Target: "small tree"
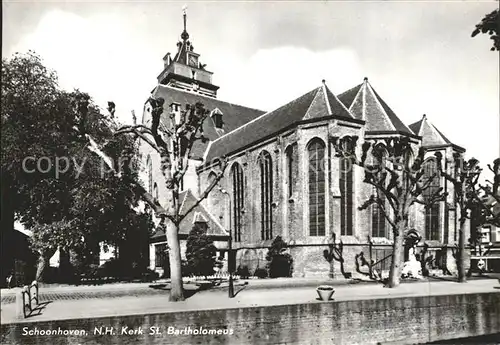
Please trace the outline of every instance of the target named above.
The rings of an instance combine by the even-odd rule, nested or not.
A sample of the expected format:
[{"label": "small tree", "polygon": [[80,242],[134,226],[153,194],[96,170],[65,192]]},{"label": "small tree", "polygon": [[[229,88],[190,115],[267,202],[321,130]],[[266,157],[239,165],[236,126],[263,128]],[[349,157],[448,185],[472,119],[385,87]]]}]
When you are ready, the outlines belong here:
[{"label": "small tree", "polygon": [[290,254],[286,252],[287,246],[286,242],[282,238],[281,236],[277,236],[274,240],[266,255],[266,260],[268,261],[268,265],[269,277],[273,278],[280,277],[289,277],[291,274],[291,270],[293,262],[293,258]]},{"label": "small tree", "polygon": [[499,32],[500,22],[499,13],[499,9],[495,9],[490,13],[485,15],[481,22],[476,25],[476,27],[470,36],[474,37],[480,33],[484,34],[488,34],[493,41],[493,45],[491,51],[500,51],[500,39]]},{"label": "small tree", "polygon": [[189,234],[187,239],[186,250],[187,269],[191,274],[203,276],[208,276],[214,274],[214,268],[217,263],[216,256],[217,250],[210,236],[207,235],[207,230],[202,226],[195,224]]},{"label": "small tree", "polygon": [[[363,142],[361,157],[356,157],[356,137],[346,137],[336,141],[337,155],[348,162],[347,166],[351,170],[353,164],[365,168],[364,182],[374,187],[375,191],[370,197],[359,209],[363,210],[374,204],[378,206],[391,227],[393,235],[393,252],[388,284],[391,288],[399,285],[401,271],[403,259],[403,250],[404,234],[408,229],[408,221],[411,206],[418,203],[428,207],[435,202],[442,200],[445,196],[440,187],[424,200],[422,196],[423,192],[429,188],[437,173],[426,178],[423,166],[424,156],[424,151],[421,147],[414,159],[412,148],[408,138],[404,137],[389,138],[382,141]],[[367,165],[368,154],[373,158],[373,163]]]},{"label": "small tree", "polygon": [[483,224],[491,224],[500,227],[500,158],[497,158],[492,165],[488,164],[488,168],[493,174],[493,180],[487,180],[485,185],[479,184],[480,193],[474,195],[478,203],[481,211],[480,216]]}]

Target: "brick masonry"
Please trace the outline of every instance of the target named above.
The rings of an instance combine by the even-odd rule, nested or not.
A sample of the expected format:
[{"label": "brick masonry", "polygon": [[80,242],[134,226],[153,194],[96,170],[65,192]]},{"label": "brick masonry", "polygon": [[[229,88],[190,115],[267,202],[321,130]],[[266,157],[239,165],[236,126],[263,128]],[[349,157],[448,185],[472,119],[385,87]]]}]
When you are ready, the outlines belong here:
[{"label": "brick masonry", "polygon": [[[1,344],[8,344],[149,344],[258,344],[270,343],[291,344],[370,344],[387,343],[410,344],[498,333],[500,332],[500,293],[489,293],[381,299],[244,308],[199,311],[84,319],[2,325]],[[168,335],[168,326],[183,329],[189,327],[193,329],[222,329],[233,330],[233,335]],[[61,330],[82,329],[88,334],[83,336],[22,336],[24,326],[30,331],[36,327],[40,330]],[[139,335],[120,335],[123,326],[133,329],[141,328],[145,334]],[[99,335],[94,333],[96,327],[112,327],[116,335]],[[162,335],[148,335],[150,327],[158,327]]]},{"label": "brick masonry", "polygon": [[[297,127],[230,156],[228,170],[219,184],[232,195],[233,181],[230,173],[232,164],[240,164],[243,170],[245,185],[244,211],[242,215],[242,242],[234,243],[234,247],[258,247],[270,245],[271,241],[261,239],[260,176],[258,157],[264,150],[272,156],[273,176],[273,203],[272,208],[273,230],[273,238],[280,234],[287,243],[306,244],[327,243],[334,232],[344,243],[364,245],[368,242],[368,236],[372,236],[372,221],[370,209],[362,210],[357,208],[372,195],[372,186],[363,182],[364,174],[362,168],[354,166],[353,177],[353,232],[352,236],[342,236],[340,226],[340,213],[339,158],[335,157],[335,149],[328,139],[331,137],[356,136],[364,138],[364,129],[344,126],[338,120],[325,120]],[[309,236],[308,144],[314,139],[320,139],[325,145],[325,236]],[[323,258],[323,248],[298,248],[291,250],[295,263],[294,276],[300,277],[319,276],[328,277],[330,266]],[[440,203],[439,240],[433,241],[432,246],[441,247],[454,245],[458,241],[455,212],[445,212],[445,202]],[[231,228],[228,198],[213,192],[206,201],[207,206],[226,228]],[[409,227],[417,230],[425,242],[425,213],[422,205],[416,204],[410,212]],[[237,252],[238,261],[251,261],[250,270],[263,260],[261,251],[253,250],[255,256],[250,260],[251,253],[247,250]],[[289,195],[287,158],[285,153],[292,145],[294,149],[294,158],[292,196]],[[456,265],[451,250],[444,250],[440,268],[451,273],[456,273]],[[358,248],[349,247],[344,250],[346,268],[356,276],[354,256],[362,251]],[[210,180],[211,169],[205,169],[199,175],[201,191],[207,186]],[[452,204],[453,187],[442,178],[440,183],[450,195],[446,203]],[[392,243],[392,234],[388,225],[385,237],[374,239],[379,242],[388,244]],[[452,147],[445,147],[438,150],[449,160],[454,152]],[[433,157],[436,150],[426,152],[426,158]],[[419,143],[417,139],[413,145],[414,153],[418,150]],[[362,140],[359,140],[357,150],[360,155]],[[470,238],[470,232],[467,228],[466,238]],[[336,263],[338,273],[340,265]]]},{"label": "brick masonry", "polygon": [[[372,187],[363,182],[364,174],[362,168],[355,167],[353,173],[353,203],[352,207],[353,229],[353,236],[341,236],[340,213],[339,159],[335,155],[335,149],[330,139],[334,137],[357,136],[358,140],[357,153],[361,155],[361,147],[363,140],[375,140],[371,137],[366,137],[364,126],[358,126],[335,119],[319,119],[314,122],[302,124],[232,154],[228,158],[228,166],[224,177],[218,184],[232,196],[233,190],[231,168],[236,163],[242,167],[244,178],[244,206],[241,216],[242,235],[241,242],[234,242],[234,248],[245,247],[267,246],[271,244],[271,240],[261,240],[261,200],[259,156],[264,150],[270,154],[272,161],[272,239],[281,234],[285,241],[304,244],[325,243],[334,234],[345,243],[367,243],[368,237],[372,235],[372,219],[370,210],[357,210],[372,193]],[[307,149],[310,141],[319,139],[325,144],[325,236],[309,236],[309,162]],[[457,214],[453,209],[452,186],[441,177],[441,186],[450,194],[446,202],[440,202],[439,239],[432,244],[436,246],[454,245],[457,241]],[[321,273],[324,277],[328,276],[330,268],[322,262],[322,250],[319,256],[311,257],[312,250],[294,250],[296,266],[299,270],[294,272],[294,276],[315,276]],[[215,188],[204,203],[208,210],[226,229],[235,228],[231,221],[229,197]],[[196,172],[195,168],[201,162],[192,160],[183,185],[197,195],[207,187],[213,177],[213,171],[209,168]],[[148,154],[151,156],[153,181],[157,183],[159,200],[165,200],[166,192],[159,166],[159,155],[142,143],[141,152],[145,161]],[[415,205],[410,213],[409,228],[415,228],[425,240],[425,213],[422,205]],[[292,195],[289,195],[288,166],[286,153],[292,146],[294,154]],[[447,160],[452,159],[455,148],[446,145],[442,147],[429,149],[425,158],[433,157],[436,151],[440,151]],[[451,273],[456,273],[456,264],[449,250],[441,262],[442,268]],[[354,272],[354,256],[360,252],[350,248],[345,250],[346,264],[352,266],[349,270]],[[252,267],[261,263],[262,254],[259,250],[255,251]],[[392,239],[392,233],[387,225],[385,237],[378,239],[389,243]],[[248,251],[238,251],[238,261],[243,254],[245,262],[250,260]],[[415,155],[420,144],[420,139],[414,139],[412,145]],[[142,178],[147,183],[147,175],[143,171]],[[470,238],[470,230],[466,229],[466,239]]]}]

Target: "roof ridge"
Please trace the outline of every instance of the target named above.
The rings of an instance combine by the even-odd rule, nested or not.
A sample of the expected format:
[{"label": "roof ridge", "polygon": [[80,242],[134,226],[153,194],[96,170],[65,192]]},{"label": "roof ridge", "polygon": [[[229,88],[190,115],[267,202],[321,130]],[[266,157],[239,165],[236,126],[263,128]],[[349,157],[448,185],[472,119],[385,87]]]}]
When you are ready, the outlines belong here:
[{"label": "roof ridge", "polygon": [[374,90],[371,85],[367,80],[366,83],[367,90],[371,91],[376,102],[388,122],[392,127],[392,131],[396,131],[396,128],[394,124],[385,110],[380,101],[378,95]]},{"label": "roof ridge", "polygon": [[[400,125],[404,126],[403,127],[403,133],[405,130],[408,134],[412,134],[415,135],[415,134],[410,127],[398,117],[394,111],[377,92],[372,87],[372,89],[376,96],[378,100],[382,105],[384,109],[384,110],[391,120],[391,123],[396,127]],[[394,121],[392,120],[392,116],[394,117]],[[398,131],[402,131],[400,130],[398,129]]]},{"label": "roof ridge", "polygon": [[226,101],[216,98],[205,95],[199,93],[191,92],[187,90],[180,89],[169,86],[168,85],[158,84],[156,88],[152,91],[155,92],[158,88],[159,87],[166,88],[177,91],[186,93],[192,95],[194,95],[206,98],[210,100],[225,103],[232,106],[235,106],[251,110],[259,111],[265,113],[266,113],[266,111],[259,109],[246,106]]},{"label": "roof ridge", "polygon": [[[318,87],[316,90],[316,92],[304,115],[303,119],[307,119],[310,118],[309,114],[308,114],[313,104],[318,96],[321,87]],[[326,98],[326,95],[325,96]]]},{"label": "roof ridge", "polygon": [[323,80],[322,90],[324,94],[324,100],[327,106],[328,111],[328,115],[331,116],[332,114],[332,109],[330,103],[328,99],[327,87],[325,81]]},{"label": "roof ridge", "polygon": [[[339,97],[339,98],[343,95],[347,94],[347,93],[352,91],[357,88],[359,88],[364,84],[362,83],[360,84],[359,84],[345,91],[338,95]],[[359,93],[359,90],[358,91]]]},{"label": "roof ridge", "polygon": [[228,135],[232,134],[254,122],[255,122],[260,119],[277,111],[282,108],[291,104],[315,91],[319,88],[316,88],[310,91],[279,107],[271,111],[267,112],[240,126],[214,140],[214,141],[211,142],[214,143],[218,141],[223,138],[227,137]]},{"label": "roof ridge", "polygon": [[446,138],[445,138],[443,134],[436,128],[432,122],[427,119],[427,117],[426,116],[425,121],[428,125],[434,132],[439,138],[447,144],[452,143]]},{"label": "roof ridge", "polygon": [[334,98],[346,112],[350,115],[352,119],[355,119],[355,117],[342,101],[325,85],[325,89],[326,91],[325,95],[329,109],[330,113],[329,115],[333,115],[333,113],[331,110],[331,106],[330,101],[328,98],[329,95],[333,96]]}]

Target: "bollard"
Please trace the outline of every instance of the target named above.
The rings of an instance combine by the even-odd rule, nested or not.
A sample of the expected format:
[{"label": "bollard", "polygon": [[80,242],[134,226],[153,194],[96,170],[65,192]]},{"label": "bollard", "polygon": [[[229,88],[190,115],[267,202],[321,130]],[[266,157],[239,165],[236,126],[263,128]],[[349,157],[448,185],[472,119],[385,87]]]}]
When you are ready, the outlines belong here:
[{"label": "bollard", "polygon": [[25,311],[24,309],[25,305],[24,298],[24,294],[22,290],[21,290],[17,292],[16,293],[16,297],[15,301],[16,305],[16,318],[19,319],[23,319],[25,316]]}]

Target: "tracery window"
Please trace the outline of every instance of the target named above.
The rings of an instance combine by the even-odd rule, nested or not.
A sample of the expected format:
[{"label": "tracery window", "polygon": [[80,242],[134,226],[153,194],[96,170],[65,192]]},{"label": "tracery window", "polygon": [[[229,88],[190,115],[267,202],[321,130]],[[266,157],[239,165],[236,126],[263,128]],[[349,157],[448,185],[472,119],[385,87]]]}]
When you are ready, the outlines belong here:
[{"label": "tracery window", "polygon": [[260,169],[260,174],[261,216],[261,236],[262,240],[272,239],[272,210],[273,194],[272,190],[273,180],[272,160],[271,155],[266,151],[264,151],[259,155],[258,162]]},{"label": "tracery window", "polygon": [[325,172],[325,146],[324,142],[318,139],[313,139],[309,144],[307,148],[308,152],[309,170],[308,168],[309,184],[309,236],[325,236]]},{"label": "tracery window", "polygon": [[243,171],[241,167],[237,162],[231,167],[231,173],[233,184],[233,222],[234,236],[234,240],[238,242],[241,241],[242,217],[242,213],[244,205],[244,182]]}]

